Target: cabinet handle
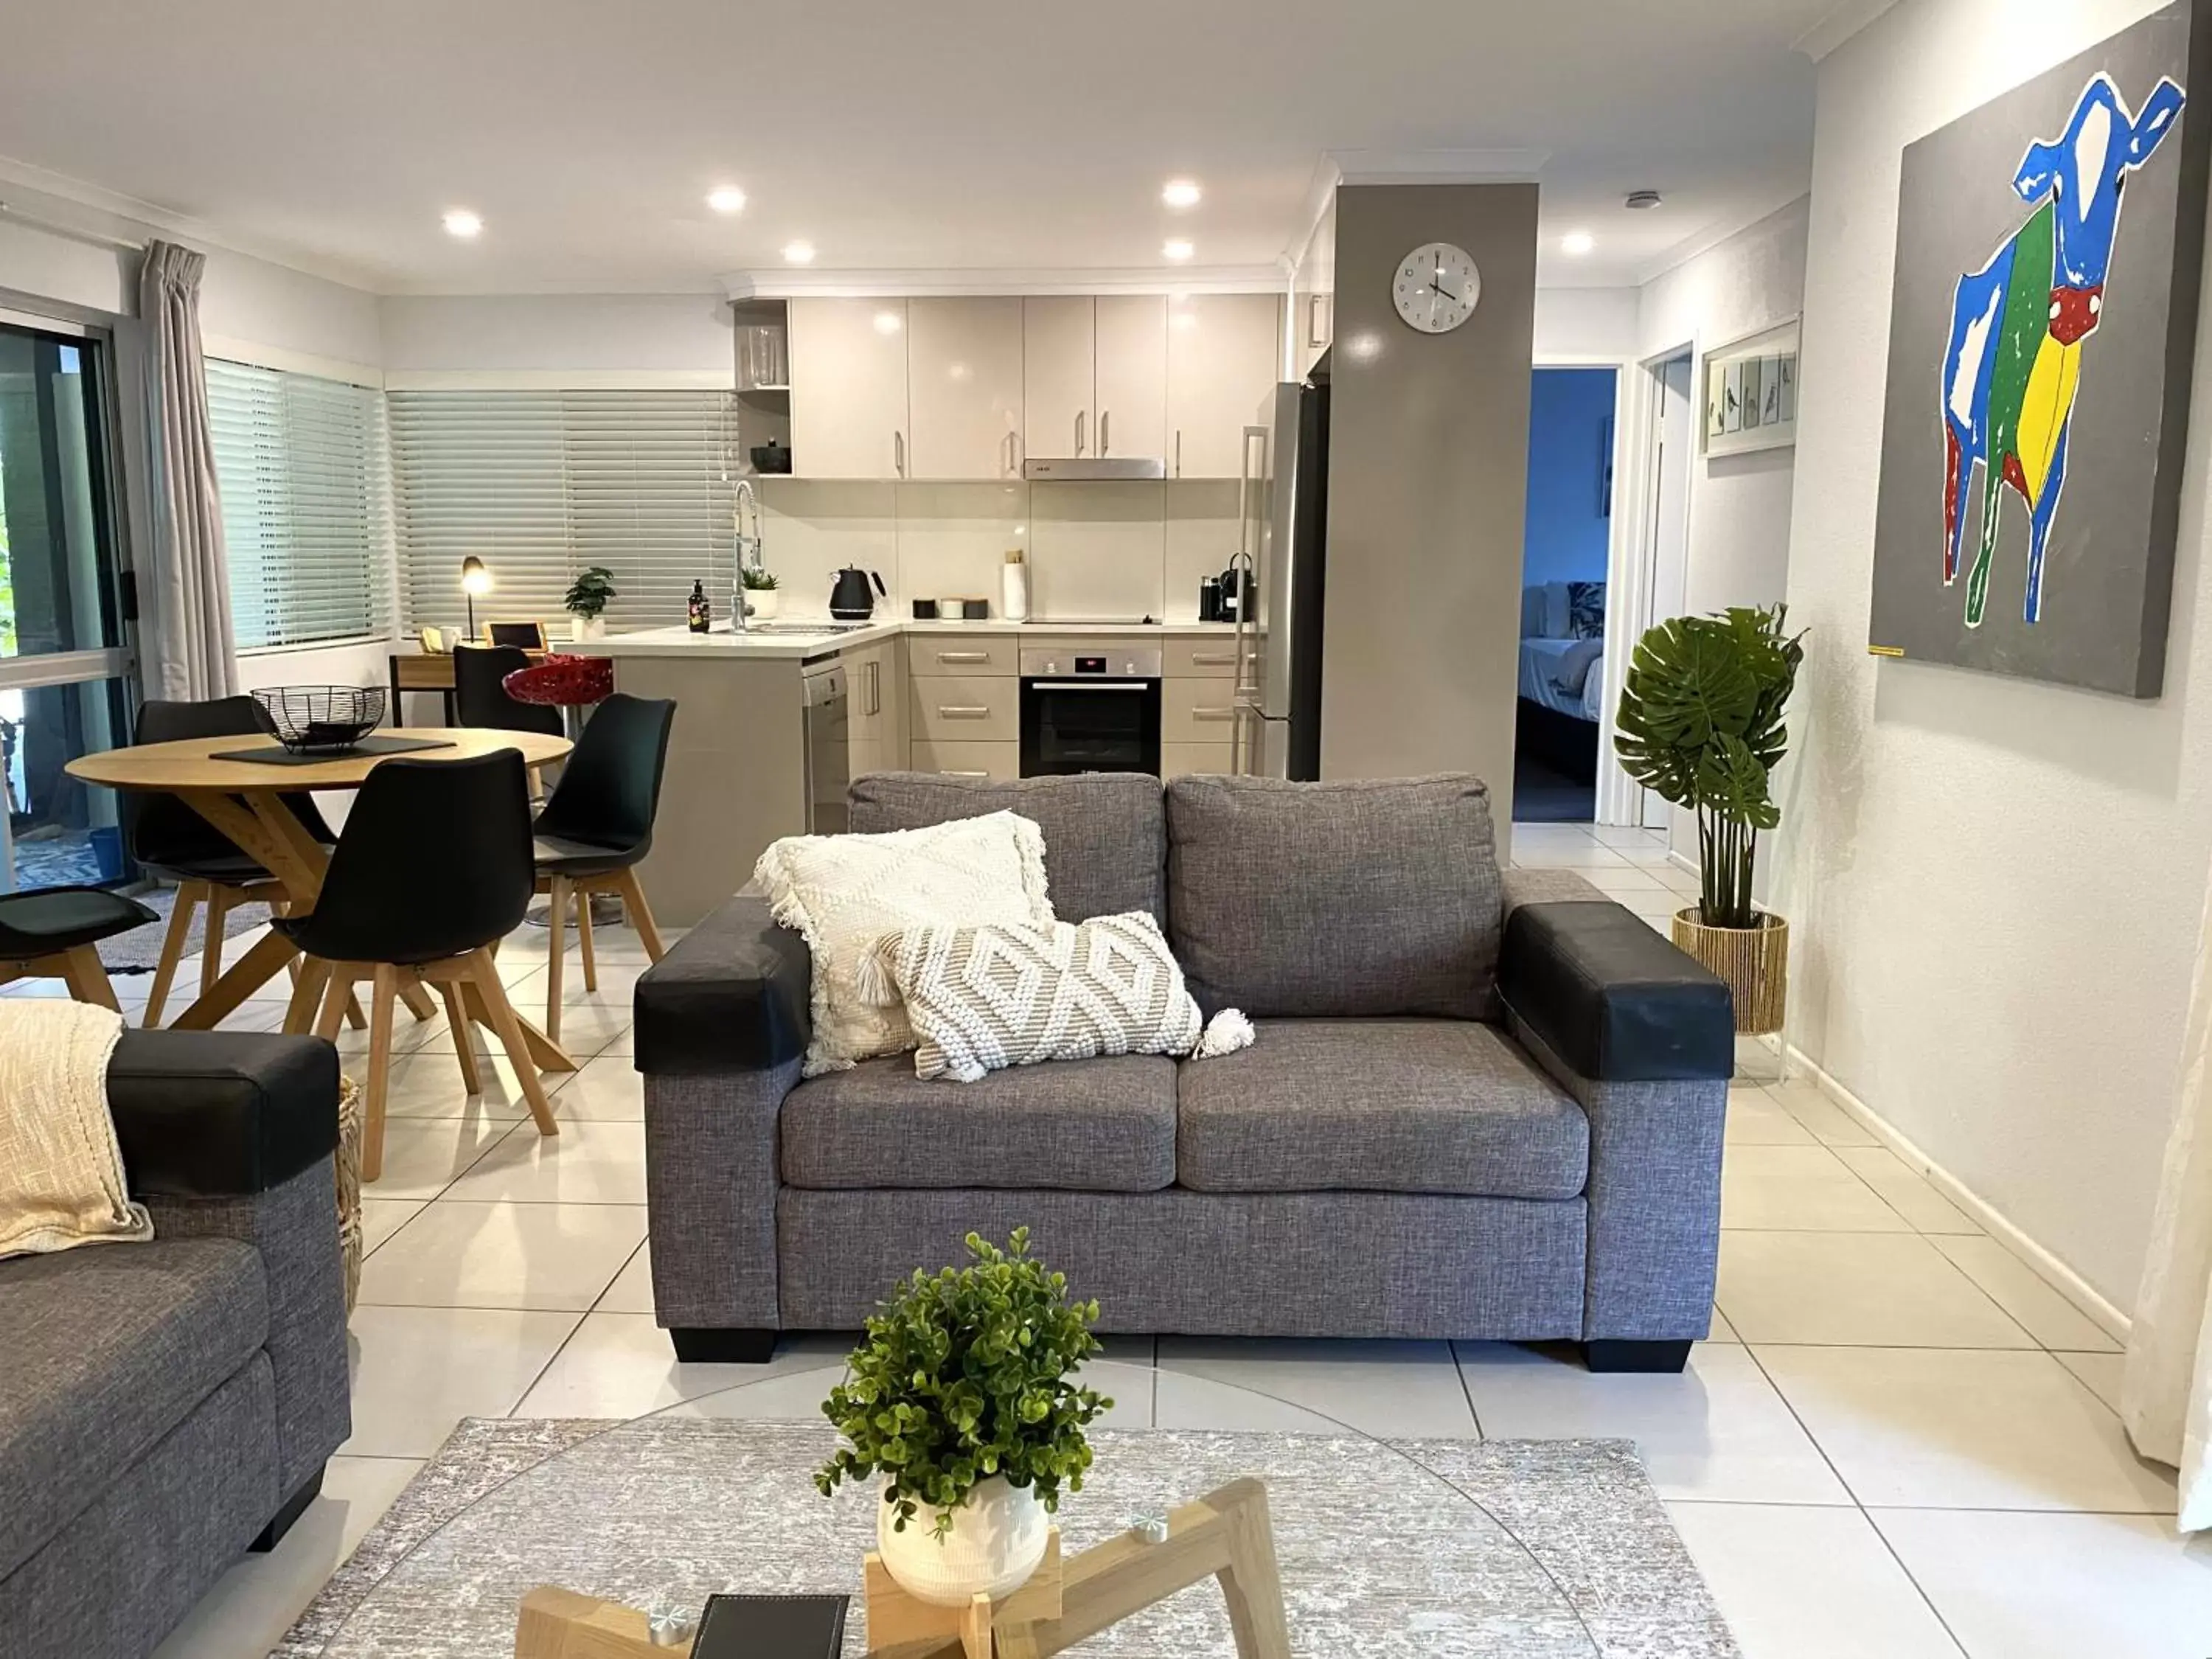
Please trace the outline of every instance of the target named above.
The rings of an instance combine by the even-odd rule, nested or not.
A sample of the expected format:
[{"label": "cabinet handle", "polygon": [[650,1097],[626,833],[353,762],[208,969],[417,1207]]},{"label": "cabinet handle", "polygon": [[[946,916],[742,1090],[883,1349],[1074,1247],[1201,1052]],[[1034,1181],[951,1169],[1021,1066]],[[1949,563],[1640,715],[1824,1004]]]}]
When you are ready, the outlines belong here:
[{"label": "cabinet handle", "polygon": [[905,441],[902,432],[895,429],[893,434],[895,468],[898,477],[904,477],[907,471]]},{"label": "cabinet handle", "polygon": [[1234,653],[1207,653],[1194,652],[1190,659],[1194,665],[1212,666],[1231,665],[1235,665],[1236,658]]},{"label": "cabinet handle", "polygon": [[992,712],[988,706],[957,706],[938,705],[937,711],[940,716],[949,719],[987,719]]},{"label": "cabinet handle", "polygon": [[1110,453],[1110,410],[1102,410],[1099,417],[1099,454],[1103,459]]},{"label": "cabinet handle", "polygon": [[1182,435],[1181,428],[1177,428],[1175,436],[1175,474],[1179,479],[1182,474]]},{"label": "cabinet handle", "polygon": [[990,775],[986,769],[944,769],[938,775],[949,777],[982,780],[988,780]]},{"label": "cabinet handle", "polygon": [[1085,453],[1085,426],[1087,411],[1078,410],[1075,420],[1074,454],[1080,458]]},{"label": "cabinet handle", "polygon": [[938,662],[948,664],[986,664],[991,659],[988,651],[939,651],[935,653]]},{"label": "cabinet handle", "polygon": [[1005,457],[1004,468],[1005,475],[1011,477],[1018,470],[1015,456],[1015,434],[1010,430],[1005,436],[1004,444]]},{"label": "cabinet handle", "polygon": [[881,714],[879,663],[872,661],[865,665],[867,673],[868,705],[865,712],[871,716]]},{"label": "cabinet handle", "polygon": [[1192,709],[1192,718],[1195,720],[1210,721],[1222,721],[1231,720],[1236,718],[1236,712],[1233,707],[1196,707]]}]

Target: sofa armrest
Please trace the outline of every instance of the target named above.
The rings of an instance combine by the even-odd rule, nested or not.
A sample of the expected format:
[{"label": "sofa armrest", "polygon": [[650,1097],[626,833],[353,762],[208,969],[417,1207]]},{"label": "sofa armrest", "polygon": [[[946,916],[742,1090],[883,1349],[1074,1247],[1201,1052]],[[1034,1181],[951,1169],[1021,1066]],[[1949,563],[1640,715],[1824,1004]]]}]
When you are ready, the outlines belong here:
[{"label": "sofa armrest", "polygon": [[332,1044],[313,1037],[240,1033],[125,1030],[113,1052],[106,1076],[108,1102],[131,1193],[141,1200],[242,1198],[271,1190],[332,1155],[338,1140],[339,1059]]},{"label": "sofa armrest", "polygon": [[778,1069],[803,1054],[810,1036],[811,955],[799,933],[775,924],[765,897],[740,894],[696,927],[638,981],[635,996],[636,1070],[654,1076],[700,1076]]},{"label": "sofa armrest", "polygon": [[1734,1018],[1729,987],[1625,908],[1613,902],[1550,902],[1522,904],[1508,918],[1499,963],[1500,995],[1514,1018],[1535,1032],[1570,1069],[1589,1079],[1622,1082],[1728,1079],[1734,1071]]}]

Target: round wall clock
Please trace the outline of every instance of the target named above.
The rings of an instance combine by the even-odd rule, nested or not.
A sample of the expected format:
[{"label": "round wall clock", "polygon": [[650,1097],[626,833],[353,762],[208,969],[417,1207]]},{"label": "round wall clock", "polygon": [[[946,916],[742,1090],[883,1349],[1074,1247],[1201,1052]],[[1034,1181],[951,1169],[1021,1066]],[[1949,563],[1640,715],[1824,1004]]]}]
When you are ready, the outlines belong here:
[{"label": "round wall clock", "polygon": [[1418,246],[1403,259],[1393,279],[1393,300],[1399,315],[1410,326],[1424,333],[1440,334],[1458,327],[1472,315],[1480,296],[1480,275],[1473,259],[1464,250],[1450,243],[1435,242]]}]

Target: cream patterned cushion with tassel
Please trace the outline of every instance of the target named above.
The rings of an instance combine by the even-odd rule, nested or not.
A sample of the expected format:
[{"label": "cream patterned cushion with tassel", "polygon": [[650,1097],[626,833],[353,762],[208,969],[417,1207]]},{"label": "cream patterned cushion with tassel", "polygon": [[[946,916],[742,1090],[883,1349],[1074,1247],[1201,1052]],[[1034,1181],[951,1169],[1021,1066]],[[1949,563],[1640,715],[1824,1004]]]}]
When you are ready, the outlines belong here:
[{"label": "cream patterned cushion with tassel", "polygon": [[919,1078],[975,1081],[992,1070],[1047,1060],[1134,1054],[1183,1055],[1227,1051],[1251,1042],[1251,1027],[1237,1011],[1224,1011],[1208,1028],[1152,915],[1139,911],[1040,927],[1004,924],[911,927],[881,940],[859,975],[860,994],[875,1000],[902,999],[919,1041],[915,1069]]},{"label": "cream patterned cushion with tassel", "polygon": [[124,1026],[120,1016],[106,1008],[72,1002],[26,999],[0,1001],[0,1257],[58,1251],[94,1243],[143,1242],[155,1231],[148,1210],[129,1199],[123,1164],[106,1100],[106,1077],[109,1060]]}]

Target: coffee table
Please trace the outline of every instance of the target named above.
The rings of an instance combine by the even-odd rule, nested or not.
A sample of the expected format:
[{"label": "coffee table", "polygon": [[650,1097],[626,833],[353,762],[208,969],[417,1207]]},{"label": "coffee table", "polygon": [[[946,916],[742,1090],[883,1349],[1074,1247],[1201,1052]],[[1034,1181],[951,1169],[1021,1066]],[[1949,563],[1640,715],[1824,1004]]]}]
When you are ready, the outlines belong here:
[{"label": "coffee table", "polygon": [[[1380,1440],[1364,1436],[1100,1429],[1093,1475],[1056,1517],[1071,1553],[1242,1474],[1266,1480],[1294,1650],[1314,1659],[1735,1659],[1735,1647],[1628,1442]],[[864,1652],[858,1595],[860,1558],[873,1544],[873,1497],[850,1488],[824,1500],[810,1478],[836,1443],[827,1424],[721,1417],[742,1387],[631,1422],[476,1419],[463,1424],[308,1610],[271,1659],[507,1659],[521,1595],[549,1582],[643,1607],[662,1595],[696,1607],[713,1590],[854,1594],[847,1659]],[[1104,1659],[1207,1659],[1234,1650],[1223,1598],[1209,1583],[1182,1593],[1082,1647]],[[837,1370],[815,1372],[823,1393]],[[787,1394],[799,1376],[770,1379]]]}]

